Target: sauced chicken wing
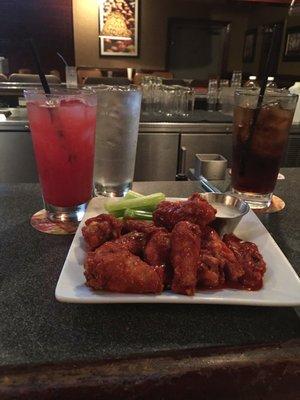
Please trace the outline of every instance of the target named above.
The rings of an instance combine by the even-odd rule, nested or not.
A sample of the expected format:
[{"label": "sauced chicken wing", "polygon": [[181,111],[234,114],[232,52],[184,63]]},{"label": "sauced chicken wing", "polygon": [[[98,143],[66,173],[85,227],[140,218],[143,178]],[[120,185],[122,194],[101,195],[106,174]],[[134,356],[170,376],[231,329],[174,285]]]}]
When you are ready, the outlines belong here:
[{"label": "sauced chicken wing", "polygon": [[215,218],[216,210],[198,193],[194,193],[188,200],[177,202],[164,201],[159,204],[153,215],[154,223],[132,219],[118,220],[113,215],[103,214],[87,220],[82,230],[84,238],[88,245],[90,250],[87,254],[84,267],[87,285],[96,290],[102,289],[114,292],[131,293],[161,293],[164,287],[169,288],[174,292],[186,295],[193,295],[197,286],[204,288],[230,287],[254,290],[261,288],[266,267],[265,263],[255,244],[248,242],[244,242],[233,234],[225,235],[222,241],[215,230],[209,225]]},{"label": "sauced chicken wing", "polygon": [[107,252],[117,252],[121,250],[126,250],[130,252],[135,255],[142,255],[147,241],[147,235],[141,232],[131,232],[124,235],[112,241],[108,241],[99,247],[95,250],[95,255],[100,254]]},{"label": "sauced chicken wing", "polygon": [[82,229],[82,233],[85,240],[91,249],[95,249],[107,241],[113,239],[120,237],[123,223],[117,219],[113,216],[106,214],[101,214],[97,216],[89,219],[85,223],[85,225]]},{"label": "sauced chicken wing", "polygon": [[150,265],[165,265],[169,262],[170,252],[171,248],[170,233],[159,230],[153,234],[147,243],[144,253],[145,255],[145,261]]},{"label": "sauced chicken wing", "polygon": [[241,266],[242,265],[244,272],[243,276],[239,277],[239,282],[246,288],[252,289],[256,290],[261,288],[263,284],[263,276],[266,270],[266,264],[256,245],[250,242],[245,242],[240,239],[233,234],[226,234],[223,238],[226,245],[231,249]]},{"label": "sauced chicken wing", "polygon": [[153,233],[148,241],[144,251],[144,259],[149,265],[154,266],[161,266],[164,272],[164,282],[167,287],[171,282],[172,275],[172,271],[170,263],[170,256],[171,246],[170,233],[164,231],[159,229],[159,230]]},{"label": "sauced chicken wing", "polygon": [[97,259],[90,254],[88,256],[85,265],[85,274],[87,285],[96,290],[106,290],[114,292],[127,293],[161,293],[163,289],[163,281],[160,269],[153,268],[139,258],[128,251],[122,249],[115,252],[109,252],[99,253]]},{"label": "sauced chicken wing", "polygon": [[165,230],[164,228],[160,228],[154,225],[154,223],[141,220],[129,219],[125,219],[124,222],[122,231],[125,232],[131,232],[133,231],[142,232],[148,235],[151,235],[159,230]]},{"label": "sauced chicken wing", "polygon": [[200,253],[200,227],[187,221],[181,221],[176,224],[171,234],[171,262],[174,271],[174,275],[171,288],[174,292],[187,295],[192,295],[194,294],[197,282],[197,270]]},{"label": "sauced chicken wing", "polygon": [[164,227],[168,230],[171,231],[176,224],[180,221],[187,221],[200,226],[203,227],[212,222],[215,218],[216,210],[204,199],[203,199],[199,193],[194,193],[188,200],[184,201],[173,202],[169,201],[164,201],[159,204],[153,214],[153,218],[155,225]]},{"label": "sauced chicken wing", "polygon": [[225,281],[228,282],[237,282],[240,277],[244,275],[244,271],[243,268],[237,259],[234,254],[222,240],[215,230],[210,227],[205,227],[202,233],[202,245],[198,275],[199,285],[206,287],[215,287],[223,285]]},{"label": "sauced chicken wing", "polygon": [[213,256],[209,251],[205,250],[201,250],[198,268],[198,286],[202,288],[213,288],[221,286],[225,281],[224,271],[223,268],[224,264],[221,260]]}]

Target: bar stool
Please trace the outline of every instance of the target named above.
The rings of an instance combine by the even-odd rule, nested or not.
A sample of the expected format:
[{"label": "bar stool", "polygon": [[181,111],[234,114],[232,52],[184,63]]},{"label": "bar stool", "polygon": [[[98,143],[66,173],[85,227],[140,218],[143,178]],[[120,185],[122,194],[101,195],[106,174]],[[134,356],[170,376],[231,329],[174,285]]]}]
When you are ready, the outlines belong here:
[{"label": "bar stool", "polygon": [[96,85],[100,84],[111,85],[120,85],[122,86],[129,85],[132,83],[131,82],[128,78],[120,77],[98,77],[100,78],[94,77],[87,77],[86,79],[85,77],[84,84],[87,85]]},{"label": "bar stool", "polygon": [[[28,83],[40,83],[40,79],[39,75],[35,74],[24,74],[14,73],[10,75],[8,80],[11,82]],[[46,78],[49,84],[59,84],[61,83],[60,79],[56,76],[52,75],[46,75]]]},{"label": "bar stool", "polygon": [[31,69],[27,68],[22,68],[18,70],[18,73],[21,74],[32,74],[32,73]]},{"label": "bar stool", "polygon": [[200,87],[207,88],[208,86],[208,82],[207,80],[193,79],[190,84],[189,86],[192,87]]},{"label": "bar stool", "polygon": [[166,79],[173,79],[173,75],[174,76],[172,72],[166,71],[153,71],[151,75],[152,75]]},{"label": "bar stool", "polygon": [[50,75],[56,76],[61,82],[61,76],[59,71],[55,69],[51,70],[50,71]]},{"label": "bar stool", "polygon": [[187,86],[187,84],[184,80],[180,79],[163,79],[163,84],[166,85],[174,85]]},{"label": "bar stool", "polygon": [[88,77],[93,77],[98,78],[102,77],[101,69],[97,68],[81,67],[77,67],[77,72],[78,82],[79,84],[83,84],[85,79]]},{"label": "bar stool", "polygon": [[137,71],[134,75],[133,79],[133,83],[136,85],[140,85],[144,76],[149,75],[149,74],[138,72]]}]

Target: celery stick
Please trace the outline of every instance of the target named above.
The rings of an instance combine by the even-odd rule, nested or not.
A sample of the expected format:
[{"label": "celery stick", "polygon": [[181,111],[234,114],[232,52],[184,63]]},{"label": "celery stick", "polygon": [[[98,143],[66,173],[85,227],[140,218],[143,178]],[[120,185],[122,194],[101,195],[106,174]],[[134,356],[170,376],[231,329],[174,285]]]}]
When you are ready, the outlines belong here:
[{"label": "celery stick", "polygon": [[111,213],[111,214],[115,216],[117,218],[123,218],[124,212],[124,210],[118,210]]},{"label": "celery stick", "polygon": [[131,190],[130,189],[124,197],[124,199],[130,199],[143,197],[143,195],[139,193],[135,192]]},{"label": "celery stick", "polygon": [[[152,212],[156,209],[156,205],[149,207],[140,207],[136,209],[130,209],[131,210],[138,211],[147,212],[145,213],[150,213],[152,216]],[[114,215],[115,217],[119,218],[124,216],[126,210],[130,210],[129,209],[122,209],[123,210],[119,210],[110,212],[110,214]]]},{"label": "celery stick", "polygon": [[124,210],[128,208],[133,209],[138,209],[141,207],[153,207],[157,205],[161,201],[165,200],[165,195],[162,193],[157,193],[146,196],[140,197],[141,198],[129,199],[124,199],[117,201],[107,201],[105,205],[105,208],[109,213],[120,210]]},{"label": "celery stick", "polygon": [[145,211],[141,210],[130,209],[126,209],[124,213],[124,217],[128,217],[130,218],[146,220],[152,220],[153,216],[154,215],[150,212]]}]

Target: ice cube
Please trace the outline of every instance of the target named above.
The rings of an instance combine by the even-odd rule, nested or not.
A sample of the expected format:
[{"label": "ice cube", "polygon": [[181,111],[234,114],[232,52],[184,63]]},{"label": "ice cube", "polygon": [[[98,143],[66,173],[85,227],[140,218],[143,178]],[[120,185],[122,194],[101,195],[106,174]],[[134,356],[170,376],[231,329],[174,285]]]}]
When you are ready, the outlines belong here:
[{"label": "ice cube", "polygon": [[252,142],[252,149],[258,154],[264,157],[280,157],[286,143],[290,126],[292,119],[292,113],[288,110],[284,110],[280,108],[278,103],[275,105],[262,107],[259,114],[255,131]]},{"label": "ice cube", "polygon": [[51,108],[58,107],[60,103],[61,102],[57,99],[46,99],[44,105],[44,107]]},{"label": "ice cube", "polygon": [[249,131],[253,116],[253,110],[248,108],[240,107],[236,107],[234,111],[235,128],[235,135],[237,135],[240,141],[245,142],[247,139],[249,135]]}]

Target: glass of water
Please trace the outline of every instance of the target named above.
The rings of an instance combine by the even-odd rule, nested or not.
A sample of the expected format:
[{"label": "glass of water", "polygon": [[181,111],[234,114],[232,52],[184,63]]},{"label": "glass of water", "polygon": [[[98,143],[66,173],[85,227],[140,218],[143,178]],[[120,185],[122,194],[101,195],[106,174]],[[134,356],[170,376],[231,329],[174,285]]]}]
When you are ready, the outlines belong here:
[{"label": "glass of water", "polygon": [[132,186],[134,171],[137,144],[142,95],[141,90],[137,87],[132,85],[128,86],[112,86],[100,85],[92,87],[97,91],[98,103],[96,134],[95,160],[94,169],[94,176],[95,194],[112,197],[125,195]]}]

